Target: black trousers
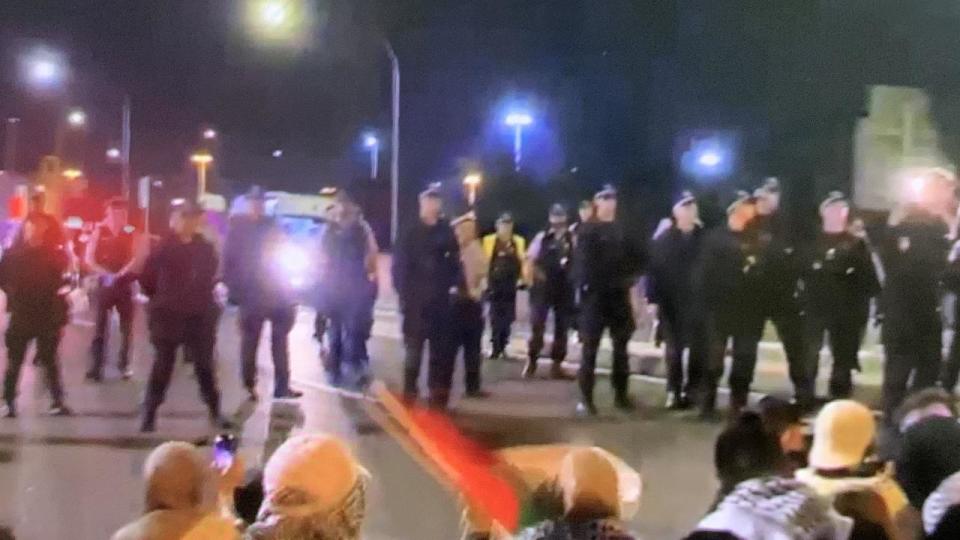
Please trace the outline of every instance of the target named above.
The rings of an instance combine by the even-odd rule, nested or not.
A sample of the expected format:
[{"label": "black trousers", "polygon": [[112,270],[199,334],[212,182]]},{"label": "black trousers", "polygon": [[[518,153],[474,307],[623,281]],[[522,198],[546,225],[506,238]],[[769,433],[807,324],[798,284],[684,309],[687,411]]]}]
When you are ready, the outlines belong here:
[{"label": "black trousers", "polygon": [[195,315],[151,314],[151,338],[156,354],[154,363],[149,376],[144,404],[144,414],[152,418],[165,399],[177,358],[177,351],[182,345],[186,360],[193,365],[202,400],[207,406],[212,417],[220,414],[220,395],[217,385],[214,363],[214,350],[216,338],[217,312],[207,314]]},{"label": "black trousers", "polygon": [[4,377],[3,392],[4,402],[11,403],[17,398],[19,380],[28,346],[31,340],[36,340],[36,350],[37,362],[44,371],[45,381],[54,405],[62,405],[64,396],[60,369],[57,356],[58,347],[61,337],[61,327],[43,328],[43,324],[27,324],[16,320],[16,314],[13,314],[5,338],[7,353],[7,364]]},{"label": "black trousers", "polygon": [[492,356],[499,356],[505,352],[510,338],[512,325],[516,318],[516,297],[495,296],[489,300],[489,312],[491,331],[491,336]]},{"label": "black trousers", "polygon": [[763,322],[760,317],[748,317],[733,324],[720,323],[714,315],[707,318],[708,346],[707,364],[704,374],[701,406],[706,411],[714,410],[716,403],[717,388],[725,370],[725,359],[728,340],[732,340],[732,362],[728,379],[731,395],[731,406],[736,408],[746,406],[757,360],[758,344],[762,334]]},{"label": "black trousers", "polygon": [[324,364],[331,384],[338,386],[345,383],[344,376],[344,367],[346,367],[352,377],[347,386],[363,385],[367,379],[369,370],[366,346],[370,333],[368,323],[369,315],[364,304],[344,302],[343,305],[332,306],[328,311],[327,333],[329,350]]},{"label": "black trousers", "polygon": [[886,341],[884,345],[885,357],[882,396],[884,412],[887,418],[891,418],[909,391],[913,392],[936,385],[941,365],[941,329],[939,325],[913,340]]},{"label": "black trousers", "polygon": [[[467,393],[481,390],[481,344],[484,327],[483,308],[481,302],[467,299],[459,299],[454,304],[454,314],[455,326],[453,334],[453,357],[462,349],[464,365],[465,385]],[[452,378],[454,371],[453,362],[451,362],[448,369],[444,369],[441,373],[443,380],[441,386],[449,389],[452,383]]]},{"label": "black trousers", "polygon": [[588,293],[581,296],[580,313],[580,333],[583,344],[581,362],[578,376],[581,393],[585,401],[592,402],[595,383],[595,373],[597,357],[601,340],[604,331],[608,328],[613,346],[611,383],[617,396],[626,396],[629,382],[629,358],[628,347],[629,341],[636,327],[629,298],[629,289],[616,291]]},{"label": "black trousers", "polygon": [[813,399],[813,388],[814,382],[810,379],[811,371],[809,364],[810,358],[805,349],[804,317],[800,313],[799,309],[794,306],[788,306],[774,312],[769,317],[782,344],[787,361],[789,377],[794,388],[795,398],[801,402],[808,402]]},{"label": "black trousers", "polygon": [[814,395],[819,368],[819,355],[824,343],[824,333],[829,335],[829,345],[833,361],[829,383],[829,398],[834,399],[850,398],[853,390],[852,371],[859,368],[858,354],[862,337],[864,324],[862,318],[844,312],[842,307],[830,312],[808,309],[805,318],[805,347],[809,358],[807,362],[809,371],[808,380],[809,387],[807,391],[810,396]]},{"label": "black trousers", "polygon": [[96,376],[102,376],[108,342],[111,310],[115,309],[119,315],[120,338],[120,345],[118,367],[122,370],[126,369],[129,364],[129,358],[134,312],[134,306],[131,287],[128,283],[116,283],[110,286],[99,286],[94,293],[95,324],[95,335],[91,348],[91,364],[88,374]]},{"label": "black trousers", "polygon": [[528,346],[528,356],[531,361],[535,362],[539,357],[544,345],[544,336],[548,315],[552,311],[554,315],[554,335],[550,355],[555,364],[561,364],[567,357],[568,335],[573,307],[572,293],[568,291],[560,291],[552,294],[545,292],[531,292],[530,314],[531,324],[531,336]]},{"label": "black trousers", "polygon": [[[665,345],[665,360],[667,372],[667,391],[677,395],[691,395],[701,388],[708,355],[708,339],[703,320],[688,313],[667,313],[659,319]],[[686,371],[684,368],[683,355],[684,350],[689,350]],[[685,321],[684,316],[688,317]]]},{"label": "black trousers", "polygon": [[431,405],[445,406],[449,398],[454,359],[452,343],[454,327],[452,312],[447,305],[446,308],[423,306],[415,310],[411,309],[404,313],[404,341],[405,351],[404,374],[404,395],[407,400],[415,400],[419,394],[418,385],[425,349],[428,349],[428,387]]},{"label": "black trousers", "polygon": [[296,306],[285,306],[269,308],[250,306],[241,306],[239,312],[239,322],[241,333],[241,368],[243,385],[247,388],[255,388],[257,381],[257,352],[264,323],[269,321],[271,326],[271,354],[274,367],[274,395],[281,395],[289,389],[289,355],[288,336],[295,322],[296,314]]}]

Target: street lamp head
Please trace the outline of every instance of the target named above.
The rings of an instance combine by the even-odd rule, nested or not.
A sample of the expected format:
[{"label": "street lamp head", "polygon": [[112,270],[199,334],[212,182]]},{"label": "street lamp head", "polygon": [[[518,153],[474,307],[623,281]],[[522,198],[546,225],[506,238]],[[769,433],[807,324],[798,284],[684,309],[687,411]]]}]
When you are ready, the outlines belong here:
[{"label": "street lamp head", "polygon": [[379,146],[379,140],[376,136],[367,134],[364,138],[363,143],[366,148],[374,148]]},{"label": "street lamp head", "polygon": [[279,159],[283,157],[284,153],[285,152],[281,149],[277,149],[272,152],[272,157]]},{"label": "street lamp head", "polygon": [[64,177],[70,180],[74,180],[84,175],[81,170],[73,168],[68,168],[70,169],[66,169],[61,173]]},{"label": "street lamp head", "polygon": [[74,109],[68,113],[67,117],[67,121],[70,126],[74,128],[81,128],[85,126],[87,121],[87,116],[85,112],[79,109]]},{"label": "street lamp head", "polygon": [[199,152],[194,154],[190,158],[191,162],[198,165],[206,165],[214,161],[213,155],[205,152]]},{"label": "street lamp head", "polygon": [[202,135],[205,140],[211,140],[216,139],[218,135],[217,131],[211,128],[208,128],[203,131]]},{"label": "street lamp head", "polygon": [[530,126],[533,122],[533,118],[529,113],[521,112],[511,112],[505,118],[505,124],[512,127],[523,126]]},{"label": "street lamp head", "polygon": [[470,173],[465,176],[463,180],[463,185],[470,187],[474,187],[479,186],[482,182],[482,175],[478,173]]},{"label": "street lamp head", "polygon": [[107,159],[112,160],[119,160],[121,156],[121,152],[119,148],[113,147],[107,149],[106,154]]},{"label": "street lamp head", "polygon": [[702,166],[708,168],[712,168],[717,166],[721,163],[722,157],[719,152],[712,150],[707,150],[702,153],[698,158],[698,163]]},{"label": "street lamp head", "polygon": [[298,48],[306,46],[310,43],[316,9],[311,0],[245,0],[245,6],[244,25],[254,41],[261,45],[285,48],[289,47]]}]

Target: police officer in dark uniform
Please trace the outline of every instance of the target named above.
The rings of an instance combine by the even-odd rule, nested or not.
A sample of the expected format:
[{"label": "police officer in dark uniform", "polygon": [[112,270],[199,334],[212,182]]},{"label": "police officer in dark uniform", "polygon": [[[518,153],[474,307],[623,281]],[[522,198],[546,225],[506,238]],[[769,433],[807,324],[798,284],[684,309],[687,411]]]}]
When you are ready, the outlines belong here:
[{"label": "police officer in dark uniform", "polygon": [[66,283],[64,275],[67,269],[67,256],[59,245],[51,243],[53,236],[49,232],[50,221],[36,214],[25,217],[19,239],[0,258],[0,287],[7,296],[7,309],[10,315],[6,333],[7,361],[3,387],[4,416],[8,418],[17,417],[16,400],[19,378],[29,343],[36,340],[36,363],[43,367],[46,383],[52,399],[49,415],[62,416],[72,414],[65,404],[57,353],[63,328],[68,321],[68,306],[63,290]]},{"label": "police officer in dark uniform", "polygon": [[750,224],[756,215],[756,199],[742,191],[727,209],[728,218],[727,227],[712,229],[705,238],[696,277],[697,293],[704,302],[708,340],[708,353],[701,394],[701,416],[707,420],[715,416],[717,387],[723,373],[728,340],[732,340],[733,360],[728,383],[731,391],[730,413],[733,417],[746,405],[757,359],[758,344],[762,334],[765,312],[763,293],[766,285],[764,247],[758,239],[758,231]]},{"label": "police officer in dark uniform", "polygon": [[247,194],[248,213],[232,218],[224,249],[224,283],[228,286],[230,302],[239,306],[239,325],[241,333],[241,366],[242,380],[250,400],[258,401],[257,382],[257,351],[263,326],[269,320],[271,327],[271,352],[274,369],[274,398],[300,398],[302,393],[290,387],[288,336],[296,320],[296,302],[293,289],[277,267],[282,264],[280,247],[285,239],[275,221],[265,214],[264,193],[255,185]]},{"label": "police officer in dark uniform", "polygon": [[177,201],[171,208],[170,224],[172,232],[164,238],[148,257],[139,279],[143,291],[149,298],[149,328],[156,355],[149,378],[143,408],[141,432],[155,431],[157,409],[162,404],[173,373],[178,347],[183,346],[185,355],[193,364],[202,397],[207,406],[211,422],[215,426],[226,429],[233,426],[221,416],[220,398],[213,361],[219,309],[214,299],[214,288],[217,280],[218,258],[214,246],[200,234],[203,212],[198,204],[188,201]]},{"label": "police officer in dark uniform", "polygon": [[[672,219],[669,227],[653,240],[651,251],[651,265],[647,283],[649,302],[658,306],[658,315],[666,346],[665,357],[667,372],[667,397],[666,408],[671,409],[686,409],[694,392],[699,388],[706,359],[706,337],[704,333],[703,309],[694,293],[694,272],[702,247],[703,232],[699,222],[697,201],[691,192],[685,191],[677,199],[672,209]],[[683,354],[685,349],[689,350],[687,369],[684,371]]]},{"label": "police officer in dark uniform", "polygon": [[523,260],[526,252],[524,239],[514,233],[514,222],[511,213],[505,212],[496,220],[496,232],[483,238],[483,249],[489,263],[487,297],[489,304],[489,312],[491,331],[491,358],[500,358],[505,356],[510,337],[512,325],[516,318],[516,309],[517,291],[521,276]]},{"label": "police officer in dark uniform", "polygon": [[548,315],[551,310],[554,316],[554,334],[551,352],[553,363],[551,374],[554,379],[566,378],[561,366],[566,357],[569,322],[574,310],[574,297],[571,274],[573,251],[573,234],[567,226],[567,212],[563,206],[554,203],[549,212],[549,227],[535,236],[527,252],[527,269],[530,285],[531,335],[528,352],[528,363],[523,374],[527,379],[535,376],[539,356],[544,344],[544,334]]},{"label": "police officer in dark uniform", "polygon": [[804,349],[804,335],[802,314],[798,291],[799,278],[802,265],[796,245],[793,231],[789,230],[779,209],[781,196],[779,181],[771,176],[755,192],[757,216],[753,224],[764,250],[763,257],[768,265],[766,295],[766,316],[773,323],[784,349],[797,403],[805,409],[812,405],[813,399],[809,378],[808,359]]},{"label": "police officer in dark uniform", "polygon": [[96,329],[91,351],[92,363],[86,375],[87,380],[98,382],[102,380],[108,338],[110,315],[115,308],[119,316],[121,340],[118,367],[123,379],[129,379],[132,374],[129,368],[129,357],[134,311],[132,287],[141,262],[138,251],[139,236],[127,220],[127,203],[124,199],[116,198],[109,201],[106,206],[106,218],[95,229],[86,247],[85,262],[89,269],[96,274],[97,282],[93,295],[96,317]]},{"label": "police officer in dark uniform", "polygon": [[620,224],[616,222],[617,192],[612,186],[606,186],[595,195],[596,216],[593,221],[580,225],[575,252],[574,282],[580,294],[580,317],[579,328],[583,345],[579,377],[581,400],[577,407],[578,414],[595,415],[597,411],[593,399],[596,361],[603,330],[609,329],[613,347],[611,382],[615,393],[615,405],[622,410],[632,410],[633,404],[628,394],[629,374],[628,343],[636,327],[631,303],[630,292],[645,264],[643,252],[639,244],[630,240]]},{"label": "police officer in dark uniform", "polygon": [[440,184],[433,184],[419,195],[419,216],[417,222],[400,237],[396,246],[392,269],[393,284],[398,293],[403,320],[402,327],[405,342],[404,399],[413,403],[418,397],[418,384],[424,348],[429,342],[429,366],[428,381],[430,405],[437,408],[447,407],[450,391],[447,374],[453,364],[453,300],[463,279],[458,243],[448,221],[443,218]]},{"label": "police officer in dark uniform", "polygon": [[802,298],[805,314],[806,350],[810,356],[808,382],[811,386],[804,395],[814,395],[819,363],[819,354],[823,344],[825,330],[829,335],[829,341],[833,362],[829,386],[829,399],[842,399],[851,397],[853,386],[851,372],[859,369],[858,353],[866,320],[864,306],[869,306],[870,299],[879,293],[880,286],[869,248],[864,240],[848,232],[849,203],[841,192],[831,192],[820,206],[822,230],[803,255],[804,269],[801,275],[803,286]]},{"label": "police officer in dark uniform", "polygon": [[907,386],[912,377],[911,392],[937,384],[940,369],[942,329],[941,310],[941,281],[947,264],[949,245],[947,238],[948,229],[942,218],[920,205],[911,205],[893,213],[884,238],[878,247],[885,276],[885,281],[879,304],[879,316],[882,320],[882,338],[885,354],[883,385],[883,407],[887,419],[892,419],[895,411],[907,393]]}]

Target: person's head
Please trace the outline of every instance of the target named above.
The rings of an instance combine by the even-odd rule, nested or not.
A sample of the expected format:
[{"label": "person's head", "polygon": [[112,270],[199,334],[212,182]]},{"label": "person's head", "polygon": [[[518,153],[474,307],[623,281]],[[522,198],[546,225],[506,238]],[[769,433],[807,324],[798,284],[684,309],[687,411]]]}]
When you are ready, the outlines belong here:
[{"label": "person's head", "polygon": [[40,185],[36,186],[33,186],[29,193],[28,204],[28,212],[43,212],[45,208],[46,196],[45,188]]},{"label": "person's head", "polygon": [[121,198],[114,198],[107,202],[105,209],[105,219],[107,226],[117,232],[128,224],[128,204],[126,200]]},{"label": "person's head", "polygon": [[337,437],[322,434],[292,436],[280,446],[266,464],[263,475],[264,501],[253,529],[262,534],[283,531],[286,538],[335,538],[349,540],[359,538],[365,511],[365,484],[367,473],[357,462],[348,447]]},{"label": "person's head", "polygon": [[806,450],[805,432],[801,417],[799,405],[777,397],[768,395],[761,398],[757,405],[757,411],[761,417],[767,430],[776,437],[784,454],[789,456]]},{"label": "person's head", "polygon": [[754,194],[757,200],[757,213],[760,215],[769,215],[778,211],[780,204],[780,198],[781,194],[779,181],[776,177],[771,177],[766,179],[762,185],[756,190]]},{"label": "person's head", "polygon": [[548,215],[549,225],[554,229],[563,229],[567,227],[568,217],[566,209],[561,204],[553,204],[550,209]]},{"label": "person's head", "polygon": [[921,508],[929,495],[948,477],[960,471],[960,426],[955,418],[939,417],[927,417],[912,426],[904,433],[903,444],[896,462],[896,470],[897,478],[912,505],[917,508]]},{"label": "person's head", "polygon": [[926,418],[935,416],[939,417],[956,418],[957,414],[956,406],[952,397],[944,390],[937,388],[927,388],[910,395],[903,402],[895,414],[896,421],[900,432],[904,432],[913,425]]},{"label": "person's head", "polygon": [[611,518],[618,519],[620,511],[620,492],[619,479],[616,468],[602,452],[593,448],[584,448],[571,451],[563,460],[560,466],[558,477],[558,483],[563,496],[565,516],[578,520],[585,520]]},{"label": "person's head", "polygon": [[247,209],[248,215],[255,219],[258,219],[264,216],[266,212],[265,199],[265,195],[260,187],[254,184],[248,192],[245,197],[247,205]]},{"label": "person's head", "polygon": [[748,224],[756,217],[757,213],[756,199],[745,192],[740,192],[735,200],[727,207],[727,221],[728,227],[731,231],[738,232],[745,230]]},{"label": "person's head", "polygon": [[442,201],[439,184],[431,184],[426,190],[420,193],[419,198],[419,216],[422,222],[428,225],[432,225],[438,222],[443,212]]},{"label": "person's head", "polygon": [[830,193],[826,199],[820,204],[820,212],[823,231],[827,233],[839,233],[847,231],[848,227],[849,208],[849,204],[845,196],[840,192],[835,192]]},{"label": "person's head", "polygon": [[617,205],[618,202],[616,189],[613,186],[607,185],[595,194],[593,201],[595,209],[595,218],[602,222],[611,222],[616,219]]},{"label": "person's head", "polygon": [[819,413],[815,421],[813,445],[809,454],[809,463],[812,468],[820,470],[837,471],[854,469],[861,465],[873,443],[876,430],[876,423],[872,412],[864,405],[854,400],[836,400],[827,404]]},{"label": "person's head", "polygon": [[578,215],[581,222],[586,222],[590,221],[594,218],[595,214],[595,207],[593,201],[589,200],[584,200],[580,202],[578,210]]},{"label": "person's head", "polygon": [[699,220],[699,209],[695,198],[691,192],[685,190],[675,203],[672,209],[672,215],[677,228],[682,231],[688,232],[694,229]]},{"label": "person's head", "polygon": [[477,226],[476,217],[473,212],[468,212],[455,220],[451,223],[460,246],[464,247],[477,239]]},{"label": "person's head", "polygon": [[333,205],[329,212],[330,218],[335,222],[341,224],[347,224],[352,223],[359,218],[359,209],[356,204],[346,191],[340,190],[335,197]]},{"label": "person's head", "polygon": [[499,238],[503,240],[508,240],[513,237],[514,227],[514,221],[512,215],[505,211],[496,221],[496,233]]},{"label": "person's head", "polygon": [[44,243],[50,225],[47,220],[38,215],[28,215],[23,224],[23,239],[26,244],[32,247],[38,247]]},{"label": "person's head", "polygon": [[196,447],[191,444],[183,442],[167,442],[154,449],[149,455],[143,467],[143,473],[146,484],[145,503],[146,513],[158,510],[181,510],[211,506],[214,501],[216,487],[212,470],[208,462]]},{"label": "person's head", "polygon": [[738,483],[751,479],[779,473],[783,465],[783,454],[777,437],[767,430],[760,415],[752,411],[746,411],[734,420],[719,436],[715,444],[714,462],[722,492],[728,492]]},{"label": "person's head", "polygon": [[189,200],[181,200],[171,206],[170,221],[170,227],[172,232],[179,237],[185,239],[191,238],[198,233],[202,222],[203,211],[197,203]]}]

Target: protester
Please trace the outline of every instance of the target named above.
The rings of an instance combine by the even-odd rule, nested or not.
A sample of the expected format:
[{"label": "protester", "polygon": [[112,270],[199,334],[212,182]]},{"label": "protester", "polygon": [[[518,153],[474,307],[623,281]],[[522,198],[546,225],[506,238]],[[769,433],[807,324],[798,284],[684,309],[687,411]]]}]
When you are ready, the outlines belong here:
[{"label": "protester", "polygon": [[520,532],[515,538],[519,540],[630,540],[636,537],[627,532],[620,518],[620,499],[619,478],[615,465],[601,452],[591,447],[572,451],[565,457],[560,467],[557,484],[562,502],[563,515]]},{"label": "protester", "polygon": [[483,238],[483,249],[489,265],[487,294],[491,331],[491,347],[490,358],[495,359],[504,357],[509,343],[511,328],[516,318],[516,308],[517,290],[521,277],[523,261],[526,251],[524,238],[514,233],[514,222],[511,213],[505,212],[496,220],[496,232]]},{"label": "protester", "polygon": [[232,520],[223,517],[218,504],[218,482],[216,473],[198,449],[189,443],[179,442],[167,442],[155,448],[147,458],[143,470],[146,486],[144,515],[121,529],[112,536],[112,540],[231,540],[241,538]]},{"label": "protester", "polygon": [[907,396],[896,413],[898,431],[904,433],[913,425],[928,417],[944,417],[957,419],[957,410],[955,400],[944,390],[937,388],[928,388]]},{"label": "protester", "polygon": [[[476,215],[469,211],[452,222],[459,246],[464,279],[455,298],[453,307],[455,324],[454,347],[454,354],[461,349],[463,353],[466,396],[472,398],[486,398],[490,395],[482,389],[481,368],[482,355],[481,347],[484,324],[482,301],[488,267],[481,245],[477,237]],[[450,369],[444,373],[445,383],[448,387],[452,382],[454,364],[450,364]]]},{"label": "protester", "polygon": [[263,480],[264,499],[256,521],[246,531],[245,540],[297,540],[306,539],[355,540],[360,538],[365,513],[367,473],[357,462],[351,452],[341,440],[332,436],[315,434],[295,436],[283,443],[268,461],[264,469]]},{"label": "protester", "polygon": [[827,501],[801,482],[782,476],[784,461],[776,437],[766,429],[759,415],[750,411],[740,414],[718,438],[715,449],[714,459],[721,485],[720,496],[715,507],[699,524],[687,540],[729,539],[734,540],[846,540],[853,526],[853,521],[836,513]]},{"label": "protester", "polygon": [[51,396],[51,406],[48,413],[54,416],[67,416],[73,412],[65,405],[61,373],[57,355],[63,328],[68,323],[68,308],[64,288],[66,284],[64,277],[68,262],[64,251],[55,244],[49,232],[50,221],[38,214],[27,217],[22,227],[22,237],[0,258],[0,287],[6,295],[7,310],[10,314],[6,332],[7,362],[3,384],[3,416],[10,419],[17,416],[16,401],[20,376],[30,341],[36,341],[36,361],[43,368],[46,384]]},{"label": "protester", "polygon": [[791,475],[797,469],[805,467],[807,463],[807,444],[804,424],[803,424],[799,405],[773,396],[763,396],[756,405],[756,411],[760,416],[767,432],[776,437],[785,459],[785,471]]},{"label": "protester", "polygon": [[897,475],[913,506],[922,511],[923,529],[928,538],[960,538],[960,463],[960,426],[955,419],[937,416],[924,419],[907,429],[901,455],[897,462]]},{"label": "protester", "polygon": [[888,521],[879,524],[886,529],[891,529],[890,534],[899,535],[891,530],[901,531],[910,530],[914,517],[909,508],[907,498],[895,479],[888,464],[874,460],[871,452],[876,431],[876,422],[872,412],[866,406],[851,400],[837,400],[826,405],[820,412],[815,420],[813,445],[808,458],[809,468],[798,470],[795,477],[809,486],[819,494],[834,501],[839,497],[852,492],[874,492],[885,509],[881,516]]}]

